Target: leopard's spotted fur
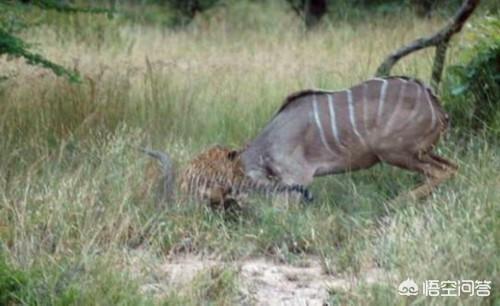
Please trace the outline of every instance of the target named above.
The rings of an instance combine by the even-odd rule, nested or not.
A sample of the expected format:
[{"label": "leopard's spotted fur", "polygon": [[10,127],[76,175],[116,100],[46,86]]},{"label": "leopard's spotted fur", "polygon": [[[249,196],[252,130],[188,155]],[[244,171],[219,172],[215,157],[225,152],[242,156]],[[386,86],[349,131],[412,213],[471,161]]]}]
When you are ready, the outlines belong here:
[{"label": "leopard's spotted fur", "polygon": [[227,147],[216,145],[198,155],[192,160],[188,164],[181,173],[179,184],[181,193],[190,195],[203,200],[208,200],[211,205],[228,205],[228,202],[237,202],[238,190],[234,187],[239,185],[245,180],[245,175],[242,164],[239,159],[239,152]]}]

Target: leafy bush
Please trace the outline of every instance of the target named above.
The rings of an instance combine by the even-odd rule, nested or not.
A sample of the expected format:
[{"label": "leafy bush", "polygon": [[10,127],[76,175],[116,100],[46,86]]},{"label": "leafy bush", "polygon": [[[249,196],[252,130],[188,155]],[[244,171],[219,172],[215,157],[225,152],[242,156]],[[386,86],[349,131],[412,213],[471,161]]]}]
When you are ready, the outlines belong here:
[{"label": "leafy bush", "polygon": [[448,68],[447,90],[446,95],[448,110],[451,114],[455,125],[462,128],[478,130],[487,128],[496,134],[500,134],[500,34],[500,18],[485,18],[478,23],[472,25],[472,30],[463,47],[459,62],[464,64],[455,65]]}]

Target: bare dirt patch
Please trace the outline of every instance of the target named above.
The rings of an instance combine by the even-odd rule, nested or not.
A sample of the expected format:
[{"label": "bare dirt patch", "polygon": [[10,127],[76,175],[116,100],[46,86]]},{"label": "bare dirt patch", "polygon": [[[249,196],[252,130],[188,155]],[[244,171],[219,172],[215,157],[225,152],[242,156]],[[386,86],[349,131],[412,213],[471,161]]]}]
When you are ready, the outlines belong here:
[{"label": "bare dirt patch", "polygon": [[278,264],[263,258],[259,258],[241,262],[241,274],[242,284],[247,287],[254,299],[257,305],[323,305],[328,296],[328,288],[333,286],[344,289],[349,288],[349,283],[347,280],[334,277],[323,273],[319,261],[315,259],[309,259],[305,265],[298,266],[294,266],[287,264]]},{"label": "bare dirt patch", "polygon": [[[147,271],[148,275],[146,283],[142,287],[143,291],[161,298],[172,290],[180,289],[190,283],[199,273],[203,273],[214,267],[231,267],[238,271],[240,287],[246,297],[243,304],[258,305],[325,305],[329,290],[340,291],[348,290],[357,284],[362,279],[352,277],[336,275],[328,275],[323,272],[319,258],[311,257],[301,261],[299,265],[294,265],[283,263],[278,263],[266,258],[261,257],[229,262],[190,255],[185,255],[167,259],[163,262],[158,261],[154,264],[149,263]],[[363,274],[363,281],[370,283],[385,279],[383,271],[376,269],[370,269]],[[136,273],[139,265],[137,258],[134,262]],[[145,261],[144,257],[139,261]]]}]

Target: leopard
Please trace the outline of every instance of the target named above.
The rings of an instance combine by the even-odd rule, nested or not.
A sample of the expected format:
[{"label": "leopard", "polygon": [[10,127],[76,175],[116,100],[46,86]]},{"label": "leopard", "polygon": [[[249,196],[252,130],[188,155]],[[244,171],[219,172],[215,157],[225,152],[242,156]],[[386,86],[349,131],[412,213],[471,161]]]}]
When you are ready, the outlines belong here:
[{"label": "leopard", "polygon": [[179,187],[181,194],[193,196],[209,203],[211,207],[221,207],[226,208],[231,205],[241,205],[241,202],[245,197],[244,193],[239,190],[237,186],[242,186],[247,180],[241,160],[239,158],[240,151],[229,147],[218,145],[213,145],[196,156],[187,163],[180,175],[179,180]]}]

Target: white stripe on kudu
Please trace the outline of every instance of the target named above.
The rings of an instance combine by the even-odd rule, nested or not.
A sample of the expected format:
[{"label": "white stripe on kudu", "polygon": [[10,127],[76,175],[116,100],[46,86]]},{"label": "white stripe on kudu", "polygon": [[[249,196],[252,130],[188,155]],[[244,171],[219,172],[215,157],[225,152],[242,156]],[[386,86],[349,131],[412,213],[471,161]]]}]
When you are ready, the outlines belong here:
[{"label": "white stripe on kudu", "polygon": [[348,106],[350,121],[351,124],[354,132],[359,139],[362,144],[365,145],[366,145],[364,140],[363,138],[358,131],[356,125],[355,121],[355,117],[353,103],[352,91],[351,90],[347,90],[347,96]]},{"label": "white stripe on kudu", "polygon": [[398,95],[397,101],[393,112],[386,125],[384,129],[384,132],[389,132],[392,126],[392,124],[394,120],[397,115],[395,115],[399,112],[400,106],[404,97],[404,92],[406,88],[407,82],[405,79],[400,79],[403,83],[400,88]]},{"label": "white stripe on kudu", "polygon": [[314,114],[315,120],[317,125],[321,140],[323,144],[327,149],[329,152],[333,153],[332,149],[329,146],[326,140],[325,134],[323,129],[322,126],[321,121],[319,117],[316,95],[313,95],[313,102],[312,100]]},{"label": "white stripe on kudu", "polygon": [[403,129],[407,127],[410,123],[414,121],[417,114],[419,108],[419,104],[418,103],[420,100],[421,92],[421,88],[420,84],[414,82],[413,85],[414,83],[417,87],[417,91],[414,106],[411,112],[408,117],[407,121],[406,122],[401,129]]},{"label": "white stripe on kudu", "polygon": [[383,109],[385,100],[387,86],[388,84],[387,80],[383,79],[376,79],[382,81],[382,85],[380,90],[380,94],[378,107],[377,118],[376,122],[378,123],[381,121],[379,120],[382,114]]},{"label": "white stripe on kudu", "polygon": [[368,119],[367,114],[368,116],[367,103],[367,94],[368,84],[366,81],[363,85],[363,90],[362,88],[363,96],[363,121],[364,125],[365,135],[369,133],[368,130],[368,122],[367,124]]},{"label": "white stripe on kudu", "polygon": [[328,104],[329,108],[329,112],[331,120],[331,126],[334,137],[339,146],[341,145],[337,127],[335,113],[333,105],[333,95],[331,94],[327,94]]}]

